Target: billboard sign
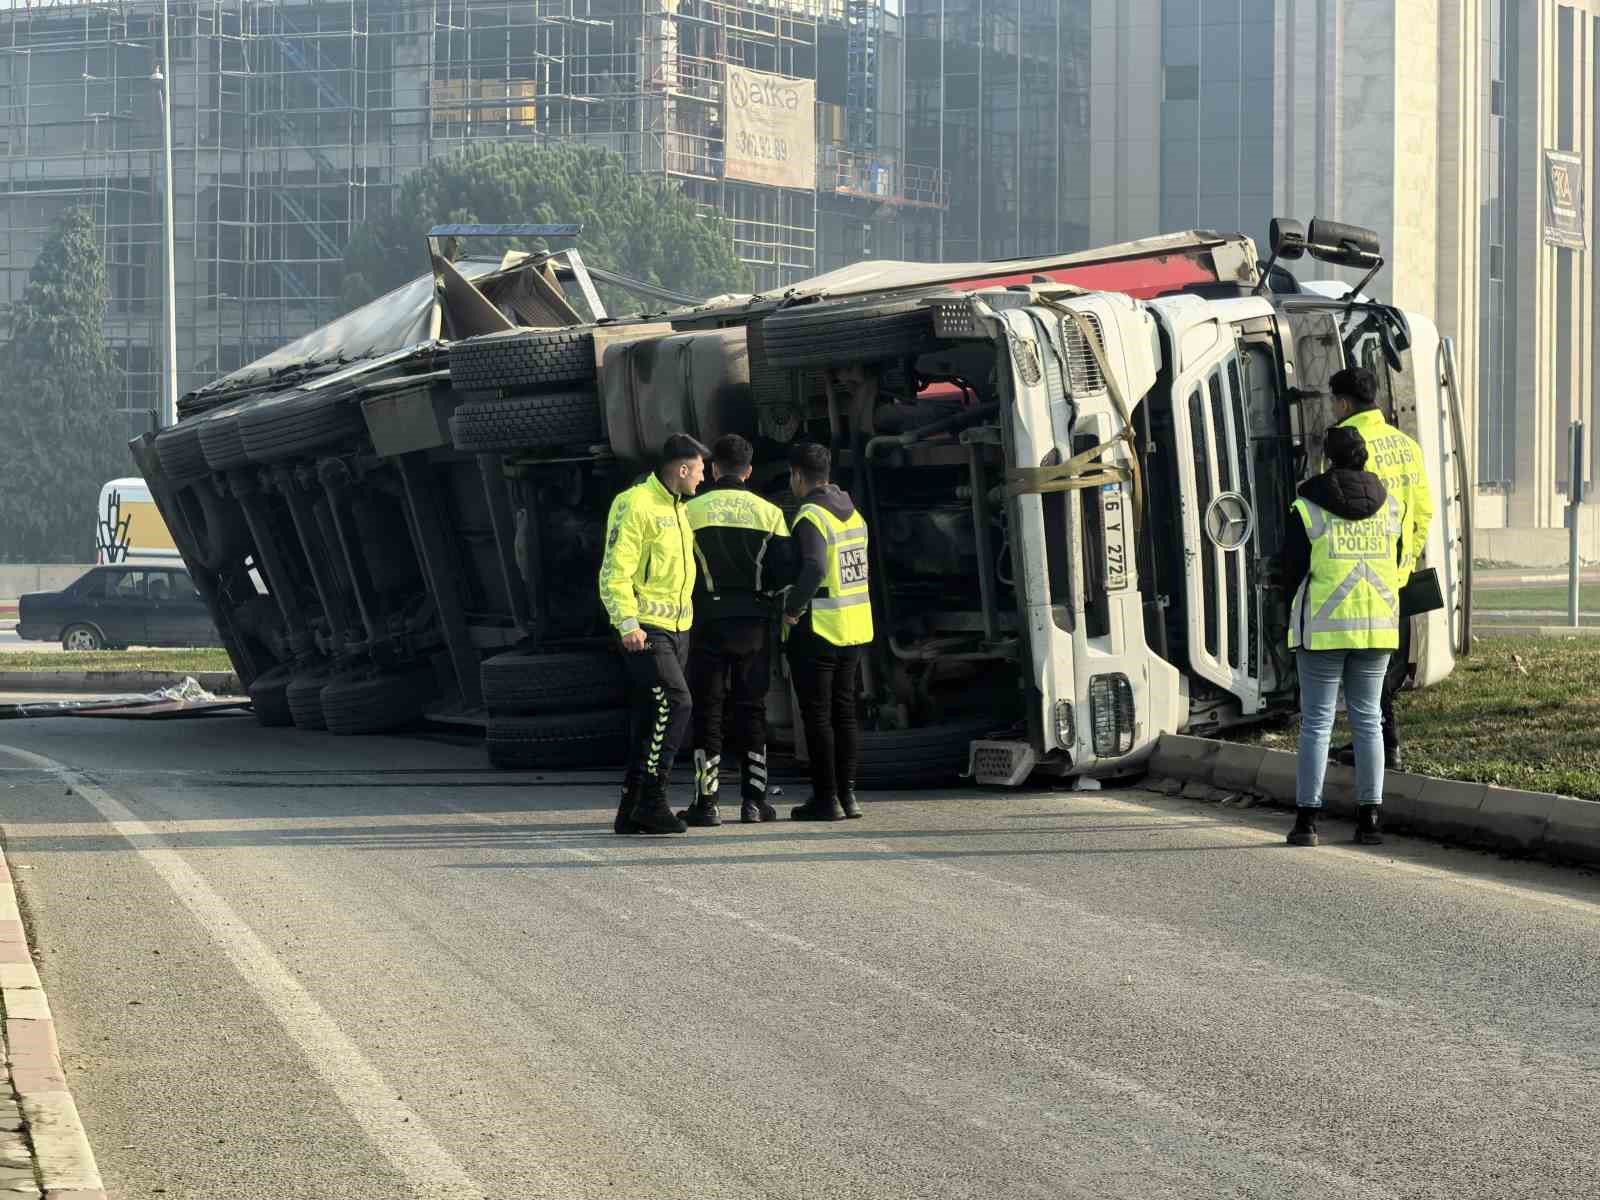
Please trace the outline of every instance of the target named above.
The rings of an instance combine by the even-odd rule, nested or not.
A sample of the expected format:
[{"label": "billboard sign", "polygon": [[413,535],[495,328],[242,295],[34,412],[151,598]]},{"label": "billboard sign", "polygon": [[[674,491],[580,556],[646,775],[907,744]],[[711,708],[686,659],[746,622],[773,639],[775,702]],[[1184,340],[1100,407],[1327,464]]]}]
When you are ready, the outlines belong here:
[{"label": "billboard sign", "polygon": [[1578,250],[1585,250],[1583,164],[1580,155],[1561,151],[1546,150],[1545,211],[1544,242],[1548,244]]},{"label": "billboard sign", "polygon": [[728,65],[725,107],[724,178],[772,186],[812,190],[816,181],[815,81],[799,80]]}]

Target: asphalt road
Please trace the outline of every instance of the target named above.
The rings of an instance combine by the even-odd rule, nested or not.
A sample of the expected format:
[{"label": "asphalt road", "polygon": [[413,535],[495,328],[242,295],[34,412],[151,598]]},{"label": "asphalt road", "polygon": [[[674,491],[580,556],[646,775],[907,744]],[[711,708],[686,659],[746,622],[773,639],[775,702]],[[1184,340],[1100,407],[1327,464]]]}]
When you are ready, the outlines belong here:
[{"label": "asphalt road", "polygon": [[477,748],[434,739],[348,739],[254,728],[245,717],[158,723],[53,718],[0,725],[0,820],[61,1033],[70,1078],[112,1196],[187,1198],[571,1198],[1288,1197],[1591,1198],[1600,1119],[1600,879],[1397,839],[1376,852],[1341,843],[1299,852],[1281,845],[1286,818],[1128,792],[874,796],[861,823],[732,827],[667,841],[611,837],[612,787],[591,774],[539,779],[483,770]]},{"label": "asphalt road", "polygon": [[9,653],[29,653],[44,652],[59,653],[63,652],[59,641],[49,642],[38,640],[24,640],[17,636],[14,625],[9,628],[0,627],[0,654]]}]

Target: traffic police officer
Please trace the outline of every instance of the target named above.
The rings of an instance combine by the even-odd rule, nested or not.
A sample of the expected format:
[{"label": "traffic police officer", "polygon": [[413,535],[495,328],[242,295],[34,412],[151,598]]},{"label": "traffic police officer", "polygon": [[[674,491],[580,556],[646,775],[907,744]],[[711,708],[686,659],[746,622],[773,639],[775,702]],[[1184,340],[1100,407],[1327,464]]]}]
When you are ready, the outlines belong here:
[{"label": "traffic police officer", "polygon": [[857,706],[859,669],[864,647],[873,640],[873,627],[869,588],[869,538],[867,526],[846,493],[829,482],[831,456],[826,446],[810,442],[792,448],[790,488],[802,502],[791,527],[800,562],[785,605],[788,656],[803,723],[814,791],[809,801],[790,811],[795,820],[833,820],[862,816],[854,791],[859,745]]},{"label": "traffic police officer", "polygon": [[629,695],[629,759],[614,828],[616,833],[683,833],[686,825],[674,815],[665,797],[672,765],[691,716],[691,696],[685,677],[693,615],[692,598],[696,570],[686,502],[702,481],[707,447],[681,432],[666,439],[658,469],[618,495],[611,505],[599,582],[600,595],[623,652]]},{"label": "traffic police officer", "polygon": [[696,566],[695,622],[687,678],[692,693],[696,800],[678,815],[693,827],[721,824],[718,801],[724,744],[741,755],[741,822],[752,823],[776,819],[767,795],[766,699],[770,681],[770,631],[777,613],[772,591],[791,576],[789,531],[782,510],[748,488],[754,458],[751,443],[739,434],[725,434],[714,443],[711,456],[713,482],[685,505],[694,536]]},{"label": "traffic police officer", "polygon": [[[1409,579],[1423,553],[1435,508],[1421,449],[1416,441],[1387,422],[1378,405],[1378,382],[1373,370],[1365,368],[1348,368],[1335,373],[1329,381],[1338,425],[1357,430],[1368,448],[1368,468],[1379,477],[1390,495],[1402,505],[1403,521],[1399,578],[1402,585]],[[1388,769],[1403,770],[1393,700],[1410,671],[1410,620],[1400,622],[1399,642],[1389,664],[1381,696],[1382,734]],[[1354,745],[1335,750],[1334,757],[1347,765],[1354,763]]]},{"label": "traffic police officer", "polygon": [[1296,652],[1302,713],[1297,766],[1296,823],[1287,840],[1292,845],[1317,845],[1316,817],[1321,808],[1328,746],[1340,684],[1344,685],[1347,711],[1355,734],[1358,814],[1357,842],[1379,844],[1378,819],[1384,775],[1379,699],[1389,658],[1399,641],[1399,563],[1404,507],[1366,467],[1368,451],[1360,433],[1346,425],[1329,430],[1325,450],[1333,468],[1303,483],[1291,510],[1283,558],[1286,581],[1294,587],[1288,642]]}]

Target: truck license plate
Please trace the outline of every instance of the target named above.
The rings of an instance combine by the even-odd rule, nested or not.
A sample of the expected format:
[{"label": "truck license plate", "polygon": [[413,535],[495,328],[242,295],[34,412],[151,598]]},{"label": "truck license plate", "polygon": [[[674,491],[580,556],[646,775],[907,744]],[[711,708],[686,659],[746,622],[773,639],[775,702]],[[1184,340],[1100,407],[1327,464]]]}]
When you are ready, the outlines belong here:
[{"label": "truck license plate", "polygon": [[1105,586],[1108,591],[1125,590],[1128,586],[1128,575],[1126,523],[1126,510],[1122,484],[1106,484],[1101,486],[1101,515],[1105,561]]}]

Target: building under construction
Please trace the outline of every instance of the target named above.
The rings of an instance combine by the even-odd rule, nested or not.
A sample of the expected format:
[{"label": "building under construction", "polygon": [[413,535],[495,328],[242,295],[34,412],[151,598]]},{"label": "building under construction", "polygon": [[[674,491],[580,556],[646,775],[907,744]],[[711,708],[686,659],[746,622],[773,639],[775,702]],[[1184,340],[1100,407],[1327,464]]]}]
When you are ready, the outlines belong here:
[{"label": "building under construction", "polygon": [[[1061,161],[1087,132],[1089,0],[234,0],[170,0],[167,32],[171,65],[180,391],[228,371],[326,321],[340,310],[343,253],[354,227],[384,211],[407,174],[471,141],[579,141],[611,147],[638,173],[671,178],[709,212],[722,214],[759,287],[768,287],[865,257],[971,258],[1053,251],[1085,244]],[[111,293],[106,331],[126,372],[121,406],[133,433],[148,427],[160,393],[162,148],[159,84],[163,29],[161,0],[14,0],[0,16],[0,307],[16,301],[51,222],[68,206],[89,205],[102,227]],[[764,105],[790,125],[756,128],[747,109]]]}]

